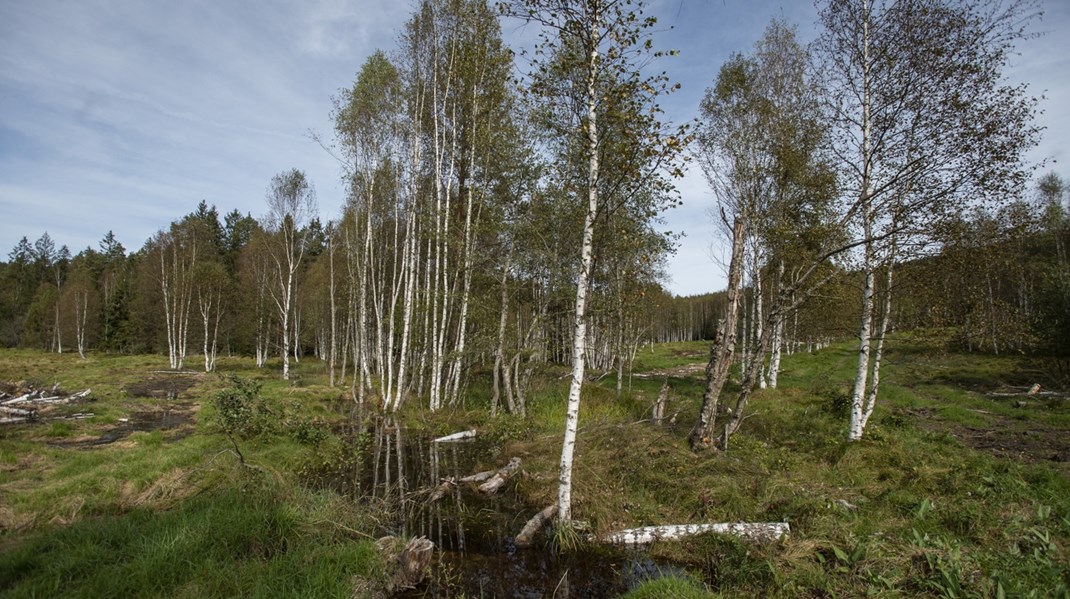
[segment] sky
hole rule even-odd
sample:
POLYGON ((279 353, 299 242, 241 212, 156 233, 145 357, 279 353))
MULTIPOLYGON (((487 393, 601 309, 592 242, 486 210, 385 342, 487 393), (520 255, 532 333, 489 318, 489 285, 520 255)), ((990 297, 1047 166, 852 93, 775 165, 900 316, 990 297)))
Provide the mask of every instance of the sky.
MULTIPOLYGON (((0 4, 0 261, 24 235, 32 242, 44 232, 76 253, 99 242, 110 229, 130 252, 204 200, 224 213, 234 209, 260 218, 266 211, 265 191, 272 176, 295 167, 304 170, 316 187, 322 219, 339 216, 345 195, 339 163, 312 138, 331 138, 332 97, 351 85, 362 63, 376 49, 391 50, 413 4, 403 0, 3 0, 0 4)), ((677 123, 694 119, 704 89, 712 84, 720 65, 734 52, 749 52, 773 16, 797 25, 802 43, 815 38, 817 11, 809 0, 656 0, 649 5, 659 21, 654 45, 681 53, 657 63, 682 88, 664 102, 668 117, 677 123)), ((1028 157, 1068 179, 1070 128, 1070 1, 1045 0, 1045 15, 1032 29, 1045 34, 1023 44, 1007 73, 1010 81, 1028 83, 1032 94, 1045 94, 1038 121, 1046 129, 1041 143, 1028 157)), ((677 183, 683 205, 664 214, 665 228, 685 235, 668 266, 668 289, 679 296, 710 292, 724 288, 723 245, 707 213, 714 200, 700 172, 694 167, 677 183)), ((502 22, 506 41, 530 39, 533 30, 512 21, 502 22)))

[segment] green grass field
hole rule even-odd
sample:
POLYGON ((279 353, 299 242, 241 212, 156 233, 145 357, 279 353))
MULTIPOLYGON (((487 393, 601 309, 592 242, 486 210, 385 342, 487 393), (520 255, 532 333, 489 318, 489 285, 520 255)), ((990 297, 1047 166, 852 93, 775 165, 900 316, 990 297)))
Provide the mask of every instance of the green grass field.
MULTIPOLYGON (((785 358, 779 389, 758 391, 728 451, 693 454, 685 442, 698 410, 708 345, 674 344, 642 350, 619 399, 612 374, 584 388, 573 509, 596 533, 655 524, 787 520, 793 533, 783 542, 760 545, 711 534, 652 546, 653 556, 686 566, 692 577, 663 579, 640 586, 633 597, 719 596, 1070 597, 1070 405, 1063 397, 1011 395, 1035 382, 1050 388, 1040 363, 1023 357, 951 354, 936 337, 898 335, 890 341, 879 404, 862 443, 846 443, 846 396, 855 355, 847 344, 785 358), (664 380, 670 384, 669 413, 676 423, 655 426, 649 411, 664 380)), ((277 369, 257 370, 248 359, 223 359, 218 374, 167 375, 159 356, 78 356, 9 350, 0 352, 0 383, 32 382, 39 388, 92 389, 92 401, 56 408, 46 421, 0 427, 0 595, 15 597, 383 596, 391 568, 375 547, 380 515, 314 483, 316 475, 345 464, 361 446, 343 437, 354 408, 341 389, 328 387, 322 365, 309 357, 296 366, 296 382, 280 381, 277 369), (261 384, 258 425, 228 440, 213 396, 231 387, 230 373, 261 384), (131 422, 153 422, 171 417, 166 429, 131 431, 131 422), (74 421, 57 417, 87 411, 95 415, 74 421)), ((476 371, 465 406, 430 415, 413 399, 402 416, 408 426, 440 434, 475 427, 496 446, 495 463, 515 455, 524 459, 523 474, 510 483, 531 512, 553 502, 567 383, 555 368, 535 380, 526 418, 487 415, 486 375, 476 371)))

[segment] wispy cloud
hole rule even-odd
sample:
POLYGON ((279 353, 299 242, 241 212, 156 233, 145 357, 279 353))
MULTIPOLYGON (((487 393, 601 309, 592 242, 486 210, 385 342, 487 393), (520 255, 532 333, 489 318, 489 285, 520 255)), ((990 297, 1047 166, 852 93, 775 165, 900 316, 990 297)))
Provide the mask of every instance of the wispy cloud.
MULTIPOLYGON (((307 136, 310 129, 330 137, 330 97, 351 84, 364 59, 376 48, 390 49, 413 7, 411 2, 392 0, 184 0, 176 3, 147 0, 11 0, 0 3, 0 256, 23 235, 33 238, 45 230, 72 249, 93 245, 110 229, 130 248, 136 248, 156 230, 193 209, 199 200, 257 215, 263 212, 266 186, 274 174, 293 167, 304 169, 316 185, 325 217, 337 213, 344 195, 337 163, 307 136)), ((798 23, 802 40, 812 39, 815 11, 810 2, 719 0, 657 0, 651 7, 660 20, 657 47, 680 49, 681 55, 657 63, 684 87, 664 102, 669 117, 678 123, 694 117, 702 93, 732 51, 748 51, 772 16, 798 23)), ((1070 104, 1070 40, 1060 33, 1070 26, 1070 6, 1051 1, 1043 27, 1054 33, 1030 43, 1012 75, 1047 90, 1046 137, 1037 155, 1064 157, 1070 124, 1061 107, 1070 104)), ((666 214, 666 228, 687 233, 670 269, 674 292, 697 293, 724 287, 722 269, 710 259, 709 246, 718 241, 705 210, 713 201, 697 169, 679 184, 684 206, 666 214)), ((504 27, 507 36, 530 39, 532 32, 515 24, 504 27)))

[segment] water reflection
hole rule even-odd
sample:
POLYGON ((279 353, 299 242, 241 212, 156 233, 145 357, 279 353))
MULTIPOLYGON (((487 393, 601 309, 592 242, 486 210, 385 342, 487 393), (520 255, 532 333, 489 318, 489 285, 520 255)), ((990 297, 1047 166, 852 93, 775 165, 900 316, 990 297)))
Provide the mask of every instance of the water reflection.
POLYGON ((558 558, 543 546, 527 550, 515 548, 511 539, 537 509, 518 500, 512 482, 496 495, 486 496, 476 491, 476 484, 458 482, 462 477, 503 466, 511 456, 497 455, 487 443, 478 439, 462 442, 436 443, 428 436, 406 430, 392 419, 380 419, 364 431, 368 438, 360 467, 354 474, 350 487, 359 501, 373 501, 388 507, 391 517, 381 532, 404 537, 425 536, 434 542, 437 549, 430 581, 420 588, 404 592, 397 597, 451 597, 463 592, 466 596, 531 598, 550 597, 580 599, 617 596, 645 579, 683 571, 675 566, 654 563, 645 553, 600 549, 591 553, 558 558), (434 493, 445 482, 445 493, 434 493))

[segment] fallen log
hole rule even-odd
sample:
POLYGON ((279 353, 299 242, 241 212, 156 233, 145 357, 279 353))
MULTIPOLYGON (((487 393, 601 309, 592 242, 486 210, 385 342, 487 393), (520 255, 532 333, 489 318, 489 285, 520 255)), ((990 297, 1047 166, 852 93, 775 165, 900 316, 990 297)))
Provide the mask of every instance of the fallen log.
POLYGON ((480 483, 485 481, 495 475, 497 471, 495 470, 488 470, 471 475, 458 479, 458 482, 469 483, 480 483))
POLYGON ((515 538, 514 542, 517 547, 522 548, 530 547, 533 543, 535 535, 549 522, 556 516, 557 504, 555 503, 545 508, 533 516, 525 525, 515 538))
POLYGON ((28 410, 20 408, 15 408, 7 406, 0 406, 0 413, 7 414, 15 416, 32 417, 34 413, 32 410, 28 410))
POLYGON ((43 397, 43 393, 39 391, 28 393, 18 397, 0 402, 0 406, 9 406, 21 403, 50 404, 64 404, 69 403, 74 400, 85 398, 91 393, 91 389, 86 389, 80 392, 66 396, 61 396, 57 395, 53 396, 43 397))
POLYGON ((0 402, 0 405, 8 406, 29 401, 32 394, 28 393, 11 399, 4 400, 3 402, 0 402))
POLYGON ((602 535, 599 540, 605 543, 632 545, 646 545, 658 540, 674 540, 686 537, 710 532, 735 536, 755 541, 771 541, 780 539, 790 532, 789 523, 739 523, 718 523, 652 526, 618 531, 602 535))
POLYGON ((488 494, 492 494, 498 491, 506 482, 512 474, 519 468, 521 461, 519 457, 513 457, 506 466, 501 468, 488 480, 479 486, 478 489, 481 493, 488 494))
POLYGON ((472 430, 464 431, 448 435, 434 439, 433 442, 437 443, 446 442, 452 442, 470 439, 475 437, 478 432, 474 429, 472 430))
POLYGON ((430 504, 436 502, 443 498, 447 494, 451 487, 456 486, 456 480, 451 477, 446 477, 433 491, 425 503, 430 504))
POLYGON ((12 424, 26 422, 28 422, 32 419, 28 417, 0 417, 0 424, 12 424))

